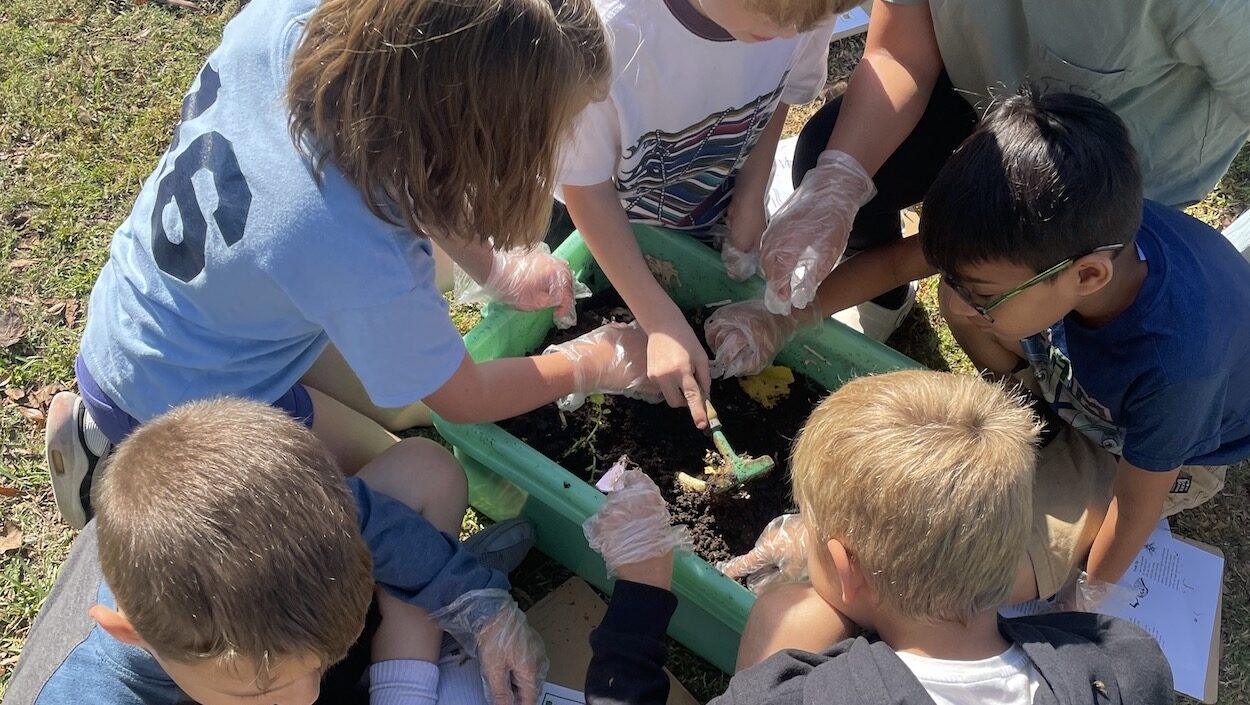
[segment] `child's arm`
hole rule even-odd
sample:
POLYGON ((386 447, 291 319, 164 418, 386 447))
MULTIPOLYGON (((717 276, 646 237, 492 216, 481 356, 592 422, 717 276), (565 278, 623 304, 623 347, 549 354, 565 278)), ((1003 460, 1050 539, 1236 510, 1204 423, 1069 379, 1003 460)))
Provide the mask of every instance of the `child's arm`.
POLYGON ((657 385, 671 407, 687 406, 696 425, 701 428, 707 425, 704 397, 710 385, 707 356, 697 337, 680 310, 652 275, 633 234, 613 181, 609 180, 592 186, 563 186, 564 199, 571 217, 595 258, 647 334, 647 374, 657 385))
POLYGON ((664 501, 653 481, 639 470, 628 470, 619 478, 596 514, 584 523, 584 532, 591 547, 601 554, 610 575, 615 573, 618 579, 611 603, 600 625, 591 635, 592 658, 587 671, 585 692, 588 705, 637 705, 666 703, 669 688, 668 679, 663 670, 667 652, 663 636, 678 602, 670 590, 674 550, 690 548, 688 533, 670 525, 671 519, 664 501))
POLYGON ((1105 519, 1095 538, 1091 548, 1086 571, 1090 579, 1110 583, 1118 581, 1132 564, 1159 520, 1164 504, 1181 468, 1160 472, 1144 470, 1121 458, 1114 482, 1113 496, 1105 519))
POLYGON ((823 322, 827 316, 870 299, 903 284, 932 274, 933 270, 924 259, 918 237, 911 237, 879 249, 864 252, 838 266, 821 285, 815 303, 803 309, 793 309, 787 314, 771 314, 761 299, 737 303, 718 308, 705 324, 707 340, 714 353, 716 376, 739 376, 756 374, 772 363, 776 355, 802 327, 823 322))
POLYGON ((766 302, 775 314, 809 306, 820 282, 829 274, 844 249, 856 212, 876 192, 870 178, 911 132, 922 115, 943 66, 928 5, 901 5, 875 0, 864 57, 852 75, 839 117, 824 153, 785 206, 775 215, 762 244, 761 264, 766 281, 766 302))
POLYGON ((569 342, 553 346, 543 355, 500 359, 477 363, 466 352, 458 369, 441 387, 423 399, 424 403, 446 420, 456 423, 477 423, 509 418, 571 395, 583 396, 596 392, 628 395, 658 401, 658 392, 645 374, 647 336, 635 326, 608 324, 569 342))
POLYGON ((729 238, 722 246, 722 257, 728 276, 737 281, 744 281, 754 275, 758 269, 760 241, 767 224, 766 204, 768 187, 777 147, 789 107, 786 103, 780 103, 735 178, 733 195, 728 207, 729 238))

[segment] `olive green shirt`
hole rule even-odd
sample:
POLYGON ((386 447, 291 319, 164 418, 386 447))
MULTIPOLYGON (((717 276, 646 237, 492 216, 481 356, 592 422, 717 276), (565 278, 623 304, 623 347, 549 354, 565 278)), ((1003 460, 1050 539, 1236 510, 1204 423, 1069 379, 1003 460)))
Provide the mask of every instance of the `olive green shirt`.
MULTIPOLYGON (((1142 167, 1147 198, 1177 207, 1198 201, 1212 189, 1250 135, 1250 0, 928 0, 943 62, 954 86, 980 111, 987 109, 995 96, 1015 93, 1021 85, 1032 84, 1044 90, 1072 91, 1096 98, 1116 112, 1127 124, 1142 167)), ((886 0, 896 4, 922 4, 927 0, 886 0)))

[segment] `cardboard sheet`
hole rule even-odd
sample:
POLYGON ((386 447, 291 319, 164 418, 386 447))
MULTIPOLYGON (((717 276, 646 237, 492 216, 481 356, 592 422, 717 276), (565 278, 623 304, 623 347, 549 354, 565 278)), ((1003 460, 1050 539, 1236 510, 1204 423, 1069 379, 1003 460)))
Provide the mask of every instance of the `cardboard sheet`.
MULTIPOLYGON (((608 607, 585 582, 578 578, 571 578, 528 610, 527 615, 529 622, 544 639, 551 665, 548 675, 548 682, 557 686, 543 693, 539 701, 541 705, 579 705, 584 702, 582 691, 590 658, 589 635, 600 622, 608 607)), ((670 684, 669 705, 698 705, 698 701, 668 672, 670 684)))

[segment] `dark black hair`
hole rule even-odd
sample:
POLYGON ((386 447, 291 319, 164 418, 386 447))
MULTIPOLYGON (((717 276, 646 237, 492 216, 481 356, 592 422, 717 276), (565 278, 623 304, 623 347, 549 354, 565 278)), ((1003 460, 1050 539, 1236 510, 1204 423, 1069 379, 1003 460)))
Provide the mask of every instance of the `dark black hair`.
POLYGON ((1087 254, 1099 246, 1131 243, 1141 223, 1143 196, 1141 173, 1126 127, 1117 115, 1096 100, 1069 93, 1041 94, 1027 89, 997 105, 949 159, 923 200, 920 228, 924 255, 931 265, 948 274, 967 264, 1002 261, 1024 265, 1039 272, 1066 258, 1087 254))

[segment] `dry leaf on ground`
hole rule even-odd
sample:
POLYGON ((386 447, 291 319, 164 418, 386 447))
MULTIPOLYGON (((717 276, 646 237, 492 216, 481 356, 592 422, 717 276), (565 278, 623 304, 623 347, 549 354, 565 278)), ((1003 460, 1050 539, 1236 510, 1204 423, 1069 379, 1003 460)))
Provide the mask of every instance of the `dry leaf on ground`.
POLYGON ((7 348, 18 342, 25 333, 26 328, 19 311, 15 306, 10 305, 0 316, 0 347, 7 348))
POLYGON ((6 522, 0 535, 0 554, 8 553, 20 549, 22 545, 23 535, 20 529, 17 525, 10 522, 6 522))

